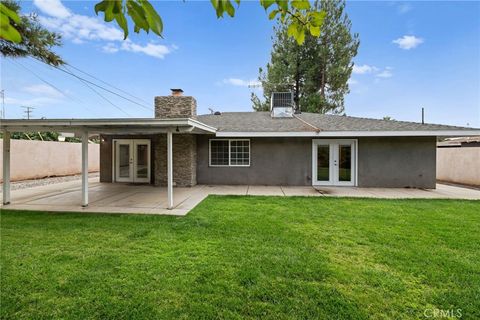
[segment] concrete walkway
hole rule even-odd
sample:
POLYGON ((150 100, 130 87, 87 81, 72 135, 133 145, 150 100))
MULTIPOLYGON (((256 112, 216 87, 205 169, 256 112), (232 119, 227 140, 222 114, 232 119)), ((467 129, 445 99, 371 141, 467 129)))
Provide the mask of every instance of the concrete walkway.
POLYGON ((480 190, 470 189, 439 184, 436 190, 407 189, 336 187, 321 187, 317 188, 309 187, 259 186, 216 186, 200 185, 190 188, 174 188, 174 209, 167 210, 167 199, 166 188, 156 187, 149 185, 138 185, 103 183, 99 183, 97 177, 89 179, 89 207, 81 208, 81 181, 71 181, 11 191, 12 204, 2 207, 6 209, 53 211, 125 213, 160 214, 184 216, 206 197, 211 194, 222 195, 256 195, 279 196, 321 196, 356 197, 389 198, 430 198, 465 199, 480 199, 480 190))

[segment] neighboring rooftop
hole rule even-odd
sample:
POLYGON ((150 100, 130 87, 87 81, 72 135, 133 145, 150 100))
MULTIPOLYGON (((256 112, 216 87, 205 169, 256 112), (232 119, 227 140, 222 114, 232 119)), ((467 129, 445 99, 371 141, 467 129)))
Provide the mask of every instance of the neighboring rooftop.
POLYGON ((220 132, 302 132, 329 131, 431 131, 454 130, 479 130, 474 128, 432 124, 425 124, 413 122, 374 119, 337 115, 310 113, 304 113, 298 114, 293 118, 272 118, 269 112, 225 112, 218 115, 209 114, 196 116, 199 121, 215 128, 220 132))
POLYGON ((463 137, 448 138, 441 142, 438 142, 437 145, 439 147, 467 147, 480 146, 480 134, 479 136, 463 137))

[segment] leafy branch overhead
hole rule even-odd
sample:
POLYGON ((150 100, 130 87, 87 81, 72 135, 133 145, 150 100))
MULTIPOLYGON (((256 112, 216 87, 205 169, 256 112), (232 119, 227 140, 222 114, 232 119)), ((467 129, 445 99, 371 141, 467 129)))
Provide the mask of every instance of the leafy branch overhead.
POLYGON ((12 0, 2 0, 0 3, 0 52, 2 56, 14 58, 25 57, 30 56, 52 66, 58 66, 65 63, 60 56, 55 53, 51 48, 61 45, 61 38, 59 34, 50 31, 40 24, 37 15, 33 14, 25 15, 20 15, 21 10, 19 4, 12 0))
MULTIPOLYGON (((149 0, 103 0, 95 5, 94 9, 96 14, 103 13, 105 22, 111 22, 114 20, 124 32, 124 40, 129 36, 128 16, 133 23, 133 28, 134 32, 138 33, 142 30, 148 33, 151 31, 161 37, 163 32, 163 23, 160 16, 152 5, 149 0)), ((260 5, 267 11, 269 11, 268 16, 270 20, 277 18, 283 23, 288 24, 288 35, 296 40, 298 44, 302 44, 307 34, 317 37, 320 35, 321 26, 325 16, 325 12, 314 9, 308 0, 260 0, 260 5)), ((19 24, 21 24, 18 14, 10 9, 2 3, 0 3, 0 24, 1 22, 0 35, 1 39, 17 43, 21 42, 22 38, 21 32, 19 32, 19 24)), ((217 18, 223 17, 225 13, 230 17, 234 17, 236 10, 240 4, 241 0, 211 0, 211 3, 216 12, 217 18)))
POLYGON ((103 12, 105 21, 108 22, 115 20, 120 27, 124 32, 124 39, 128 38, 128 24, 126 14, 131 18, 134 24, 134 32, 139 33, 141 29, 148 33, 151 29, 157 35, 162 36, 163 28, 163 23, 161 18, 149 1, 145 0, 119 0, 103 0, 95 5, 95 13, 103 12))
MULTIPOLYGON (((310 34, 315 37, 320 36, 321 28, 325 16, 325 12, 321 10, 316 10, 311 6, 310 1, 306 0, 260 0, 260 4, 266 11, 270 10, 268 17, 271 20, 279 18, 282 24, 288 25, 288 35, 296 40, 299 45, 304 43, 306 34, 310 34)), ((222 17, 226 13, 231 17, 233 17, 235 13, 235 9, 230 0, 210 0, 215 9, 218 18, 222 17)), ((240 0, 234 0, 237 5, 240 5, 240 0)))
POLYGON ((17 13, 13 10, 8 7, 3 3, 0 2, 0 38, 9 41, 16 43, 21 42, 22 38, 18 30, 17 29, 21 21, 17 13))

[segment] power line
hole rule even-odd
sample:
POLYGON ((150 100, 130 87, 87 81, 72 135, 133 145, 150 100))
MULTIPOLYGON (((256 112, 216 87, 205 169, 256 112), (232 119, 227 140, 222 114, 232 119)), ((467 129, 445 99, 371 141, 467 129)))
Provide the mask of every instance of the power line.
POLYGON ((115 104, 112 102, 107 98, 87 83, 87 81, 80 78, 77 79, 82 82, 85 85, 91 90, 99 96, 104 100, 125 114, 130 117, 132 117, 132 116, 120 107, 115 104))
MULTIPOLYGON (((63 68, 56 66, 50 66, 58 70, 70 75, 74 77, 90 84, 94 86, 110 93, 121 98, 139 106, 148 110, 152 112, 153 108, 142 104, 129 98, 119 94, 109 89, 95 83, 87 79, 83 78, 76 74, 64 68, 63 68)), ((33 58, 37 60, 39 59, 33 58)))
POLYGON ((31 73, 37 78, 41 81, 52 87, 63 95, 74 99, 82 103, 81 106, 91 112, 99 114, 96 111, 91 109, 85 105, 85 102, 78 98, 74 96, 70 95, 66 93, 50 82, 44 79, 39 75, 35 72, 26 66, 21 63, 20 61, 10 60, 8 61, 10 61, 26 70, 31 73))
POLYGON ((9 60, 12 62, 23 68, 31 73, 41 81, 52 87, 57 91, 62 94, 64 94, 63 91, 50 82, 44 79, 32 70, 28 68, 24 65, 18 61, 13 60, 9 60))
POLYGON ((59 67, 53 67, 59 70, 77 78, 92 85, 101 89, 117 96, 137 105, 150 111, 153 110, 152 108, 139 103, 129 98, 123 96, 115 92, 97 84, 93 82, 83 78, 65 69, 63 69, 59 67))
POLYGON ((101 79, 74 66, 68 63, 66 63, 66 65, 90 77, 119 91, 133 98, 141 101, 147 104, 149 104, 149 102, 148 102, 143 99, 133 95, 113 85, 112 85, 105 81, 101 79))

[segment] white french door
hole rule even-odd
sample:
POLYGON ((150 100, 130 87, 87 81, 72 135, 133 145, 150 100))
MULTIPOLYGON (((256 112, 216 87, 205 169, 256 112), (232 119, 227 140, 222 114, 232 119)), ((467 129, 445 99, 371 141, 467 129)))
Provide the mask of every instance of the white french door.
POLYGON ((356 157, 357 151, 356 152, 357 145, 356 140, 348 139, 327 139, 323 140, 315 139, 311 141, 313 146, 312 153, 313 158, 312 161, 312 185, 319 185, 344 186, 356 186, 356 171, 357 161, 356 157))
POLYGON ((115 182, 150 183, 150 171, 151 169, 150 158, 151 147, 150 140, 144 139, 113 139, 114 149, 114 170, 115 182))

